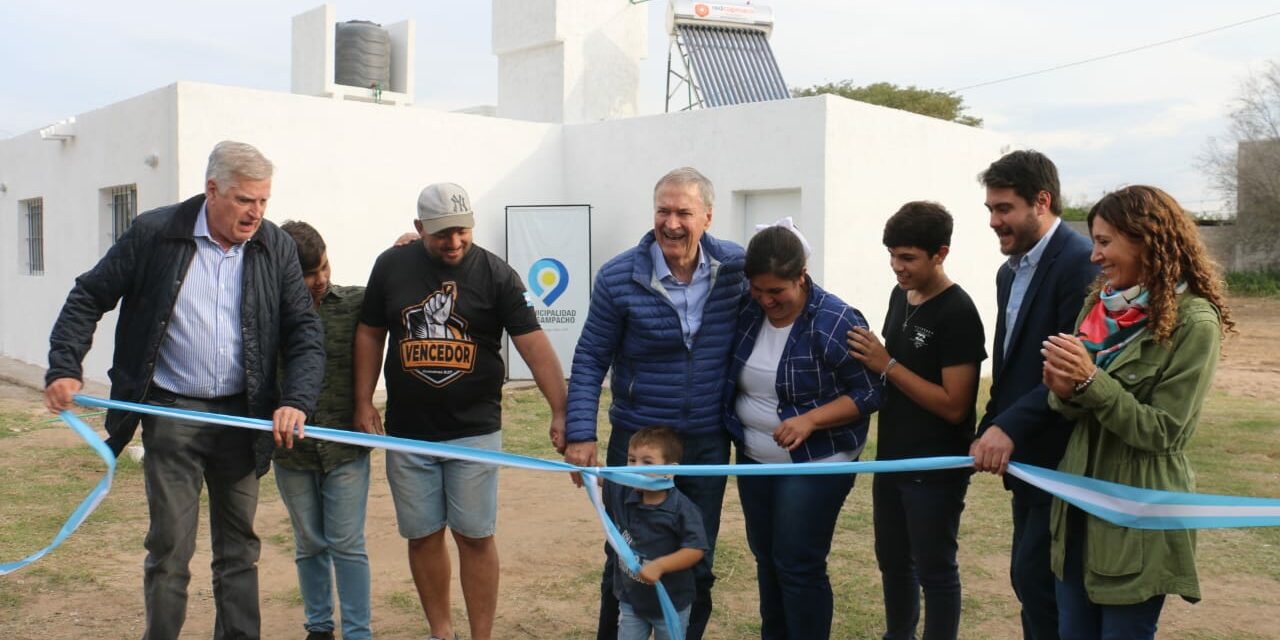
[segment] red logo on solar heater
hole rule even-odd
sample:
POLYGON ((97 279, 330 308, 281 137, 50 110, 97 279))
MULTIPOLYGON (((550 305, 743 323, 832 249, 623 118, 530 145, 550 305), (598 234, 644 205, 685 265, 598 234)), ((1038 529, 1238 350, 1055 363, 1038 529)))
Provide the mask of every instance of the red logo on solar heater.
POLYGON ((709 13, 710 9, 709 9, 708 5, 699 3, 694 5, 694 10, 695 14, 699 17, 706 17, 709 13))

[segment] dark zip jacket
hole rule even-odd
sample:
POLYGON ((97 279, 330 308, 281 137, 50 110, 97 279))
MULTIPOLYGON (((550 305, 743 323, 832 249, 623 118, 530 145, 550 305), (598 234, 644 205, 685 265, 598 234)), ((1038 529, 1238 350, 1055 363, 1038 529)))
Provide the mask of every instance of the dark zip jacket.
MULTIPOLYGON (((82 359, 91 347, 94 330, 102 315, 122 304, 116 327, 113 363, 109 373, 112 399, 145 403, 161 344, 180 289, 196 250, 193 227, 205 198, 203 194, 183 202, 143 213, 92 269, 77 278, 52 330, 46 384, 58 378, 82 378, 82 359)), ((315 408, 324 369, 323 327, 304 283, 293 239, 266 219, 244 247, 241 316, 247 406, 251 417, 269 418, 277 406, 292 406, 311 416, 315 408), (276 384, 277 358, 282 358, 283 380, 276 384)), ((132 438, 142 415, 113 409, 106 416, 107 443, 118 456, 132 438)), ((260 472, 265 472, 264 455, 269 457, 270 447, 258 447, 260 472)))

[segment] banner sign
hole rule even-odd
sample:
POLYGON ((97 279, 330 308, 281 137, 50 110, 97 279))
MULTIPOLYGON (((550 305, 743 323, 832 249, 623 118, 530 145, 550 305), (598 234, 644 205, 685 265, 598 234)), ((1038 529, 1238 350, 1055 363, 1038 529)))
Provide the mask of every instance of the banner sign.
MULTIPOLYGON (((591 278, 591 256, 590 205, 557 205, 553 206, 507 206, 506 215, 507 261, 520 277, 526 290, 526 297, 544 331, 547 335, 567 376, 589 306, 591 278)), ((508 348, 507 369, 509 379, 520 380, 533 379, 527 364, 512 349, 508 348)))

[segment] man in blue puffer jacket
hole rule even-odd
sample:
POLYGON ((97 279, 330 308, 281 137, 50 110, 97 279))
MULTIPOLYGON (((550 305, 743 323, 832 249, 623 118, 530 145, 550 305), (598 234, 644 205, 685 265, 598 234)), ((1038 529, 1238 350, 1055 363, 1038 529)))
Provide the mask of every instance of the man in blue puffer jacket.
MULTIPOLYGON (((718 403, 728 366, 737 312, 747 288, 743 272, 744 252, 741 246, 705 235, 713 217, 714 191, 711 182, 697 170, 686 167, 673 170, 659 180, 654 189, 654 231, 646 233, 638 245, 609 260, 597 274, 588 316, 575 352, 569 386, 567 427, 562 441, 553 433, 553 443, 563 444, 566 461, 583 466, 596 466, 596 420, 602 381, 611 368, 612 401, 609 414, 612 429, 605 460, 609 466, 625 466, 630 435, 644 427, 658 425, 673 427, 685 443, 682 464, 727 464, 729 459, 729 438, 723 426, 718 403)), ((694 569, 696 592, 686 637, 700 640, 711 612, 712 563, 726 481, 724 477, 676 477, 676 486, 701 509, 710 550, 694 569)), ((613 640, 617 634, 618 606, 611 589, 613 552, 606 547, 606 567, 602 577, 599 639, 613 640)))

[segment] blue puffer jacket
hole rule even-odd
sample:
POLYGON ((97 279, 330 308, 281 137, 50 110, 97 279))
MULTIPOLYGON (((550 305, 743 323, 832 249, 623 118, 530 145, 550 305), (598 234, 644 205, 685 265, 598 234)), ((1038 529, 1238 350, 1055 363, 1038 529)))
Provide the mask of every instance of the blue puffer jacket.
POLYGON ((638 245, 608 261, 597 274, 589 312, 574 354, 568 393, 567 442, 595 441, 596 418, 604 373, 612 367, 610 420, 613 428, 633 431, 652 425, 668 425, 686 436, 713 433, 723 428, 719 403, 728 367, 737 314, 747 289, 743 272, 744 252, 741 246, 703 234, 701 246, 711 266, 711 285, 700 328, 688 349, 684 344, 679 318, 670 297, 656 288, 650 249, 655 237, 651 230, 638 245))

